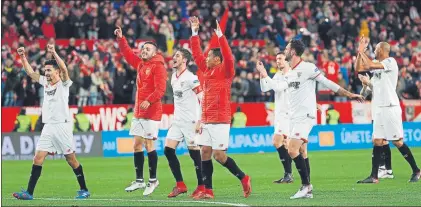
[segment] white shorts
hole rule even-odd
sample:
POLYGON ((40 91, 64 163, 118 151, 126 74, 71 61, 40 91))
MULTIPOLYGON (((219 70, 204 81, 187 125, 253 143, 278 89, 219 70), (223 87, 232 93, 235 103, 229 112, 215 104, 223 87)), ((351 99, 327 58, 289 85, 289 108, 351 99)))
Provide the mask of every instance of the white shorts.
POLYGON ((204 124, 201 131, 200 135, 197 141, 198 145, 205 146, 210 146, 215 150, 227 150, 228 148, 230 136, 230 124, 204 124))
POLYGON ((132 120, 131 127, 129 133, 129 135, 135 136, 139 136, 146 139, 157 139, 159 130, 160 121, 151 120, 147 119, 141 119, 133 118, 132 120))
POLYGON ((173 123, 169 129, 167 135, 167 139, 175 140, 176 141, 181 142, 185 140, 187 146, 198 146, 196 140, 196 135, 197 135, 195 131, 196 127, 196 123, 173 123))
POLYGON ((400 106, 393 106, 389 107, 378 107, 375 114, 374 118, 373 129, 373 139, 384 139, 392 141, 402 139, 403 137, 402 111, 400 106))
POLYGON ((282 136, 289 137, 290 131, 290 122, 288 117, 282 117, 279 121, 275 122, 274 127, 274 134, 280 135, 282 136))
POLYGON ((289 137, 292 139, 300 139, 304 141, 305 144, 306 142, 307 144, 309 135, 313 127, 316 123, 316 121, 314 118, 304 117, 302 118, 300 118, 291 120, 290 125, 290 132, 289 137))
POLYGON ((38 141, 36 148, 37 151, 44 151, 48 152, 52 154, 65 154, 63 155, 72 154, 75 150, 73 135, 73 125, 72 121, 67 123, 58 123, 48 124, 50 123, 45 124, 42 130, 41 135, 38 141))

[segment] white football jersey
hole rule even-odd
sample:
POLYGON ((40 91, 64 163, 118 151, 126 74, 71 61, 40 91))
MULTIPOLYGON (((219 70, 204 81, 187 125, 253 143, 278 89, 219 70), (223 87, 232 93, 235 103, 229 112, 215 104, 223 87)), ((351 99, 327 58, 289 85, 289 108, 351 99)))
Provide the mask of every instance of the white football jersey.
POLYGON ((197 76, 192 73, 186 69, 186 70, 179 75, 178 77, 176 72, 172 73, 171 84, 173 90, 174 100, 174 122, 197 122, 201 117, 201 109, 199 99, 197 93, 201 91, 200 88, 200 83, 197 76))
MULTIPOLYGON (((281 90, 283 91, 276 90, 264 79, 260 79, 261 87, 262 91, 267 92, 265 91, 274 90, 275 94, 275 123, 279 123, 277 122, 282 121, 284 120, 278 120, 282 117, 287 117, 288 115, 289 106, 288 101, 288 96, 287 91, 289 90, 281 90)), ((286 81, 285 76, 282 72, 278 71, 273 77, 272 80, 277 81, 286 81)))
POLYGON ((69 89, 73 82, 70 79, 65 82, 59 81, 53 85, 49 84, 45 76, 40 76, 39 82, 44 88, 44 96, 42 106, 42 123, 58 123, 73 122, 73 119, 70 114, 68 101, 69 99, 69 89))
POLYGON ((373 71, 373 77, 371 78, 371 82, 373 86, 373 99, 372 103, 374 107, 389 106, 399 106, 399 99, 397 95, 396 90, 398 78, 399 68, 398 70, 398 65, 395 59, 391 57, 389 57, 380 62, 383 65, 384 69, 380 69, 373 71))
POLYGON ((307 117, 315 119, 317 114, 316 91, 316 82, 315 78, 321 74, 321 73, 315 64, 307 62, 301 60, 298 65, 293 68, 286 74, 285 78, 288 83, 288 94, 290 117, 292 119, 307 117))

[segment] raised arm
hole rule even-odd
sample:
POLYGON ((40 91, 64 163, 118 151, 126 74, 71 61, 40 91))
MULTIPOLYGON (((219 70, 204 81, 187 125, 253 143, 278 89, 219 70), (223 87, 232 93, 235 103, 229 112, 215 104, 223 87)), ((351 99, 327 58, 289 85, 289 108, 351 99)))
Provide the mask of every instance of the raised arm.
POLYGON ((27 59, 25 53, 25 48, 23 47, 19 47, 17 51, 20 57, 25 71, 30 78, 38 82, 39 82, 40 74, 34 72, 33 68, 32 68, 27 59))
POLYGON ((142 59, 137 56, 130 47, 125 37, 123 36, 122 31, 120 27, 116 27, 118 28, 114 31, 114 33, 117 37, 117 41, 119 46, 120 52, 124 57, 128 64, 130 64, 136 71, 141 68, 141 67, 143 64, 144 63, 142 59))
POLYGON ((357 72, 379 69, 384 69, 383 65, 381 63, 377 62, 373 62, 365 53, 366 50, 369 43, 369 39, 368 39, 363 36, 360 39, 359 45, 358 48, 358 53, 357 57, 356 68, 357 72))
POLYGON ((369 58, 368 57, 365 53, 359 53, 360 57, 361 55, 363 66, 363 71, 367 71, 379 69, 384 69, 384 66, 379 62, 374 62, 369 58))
POLYGON ((207 67, 206 64, 206 58, 203 54, 201 46, 200 39, 198 35, 199 27, 199 21, 197 17, 190 17, 189 20, 191 24, 192 34, 192 36, 190 40, 190 46, 192 51, 192 55, 195 62, 198 67, 199 70, 205 71, 207 67))
POLYGON ((230 47, 226 38, 223 34, 218 22, 216 20, 217 28, 215 31, 218 37, 219 44, 223 58, 223 63, 225 67, 226 71, 225 71, 227 76, 230 77, 234 77, 235 75, 234 62, 234 58, 230 47))
POLYGON ((363 64, 361 55, 358 53, 357 56, 355 66, 357 72, 359 72, 364 70, 364 66, 363 64))
POLYGON ((47 47, 47 51, 51 53, 56 61, 58 65, 60 70, 60 74, 63 82, 65 82, 69 80, 69 76, 66 64, 65 63, 59 56, 55 50, 55 46, 50 44, 48 44, 47 47))
POLYGON ((285 80, 274 80, 269 77, 265 68, 264 67, 263 63, 260 61, 257 62, 257 66, 256 68, 259 73, 260 71, 261 83, 261 90, 264 92, 266 92, 270 90, 274 90, 274 91, 278 92, 286 90, 289 86, 287 81, 285 80))

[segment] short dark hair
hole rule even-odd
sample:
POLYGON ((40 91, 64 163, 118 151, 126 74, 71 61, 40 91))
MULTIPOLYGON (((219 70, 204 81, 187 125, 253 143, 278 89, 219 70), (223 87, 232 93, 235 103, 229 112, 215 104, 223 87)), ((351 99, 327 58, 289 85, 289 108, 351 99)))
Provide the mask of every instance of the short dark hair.
POLYGON ((54 59, 49 59, 51 60, 46 60, 44 64, 44 66, 50 65, 53 66, 54 69, 58 69, 59 67, 57 61, 54 59))
POLYGON ((154 46, 155 46, 156 49, 158 49, 157 44, 155 42, 149 41, 147 41, 143 44, 142 49, 144 45, 145 47, 146 44, 150 44, 154 46))
POLYGON ((281 51, 277 53, 276 56, 279 55, 284 55, 285 57, 285 52, 283 51, 281 51))
POLYGON ((301 56, 303 53, 305 49, 305 47, 304 43, 300 40, 296 39, 293 39, 289 42, 291 49, 295 50, 297 56, 301 56))
POLYGON ((192 55, 189 50, 188 50, 184 48, 179 48, 178 51, 182 54, 183 58, 186 58, 187 59, 187 63, 186 61, 187 65, 192 59, 192 55))
POLYGON ((212 52, 215 57, 219 57, 222 63, 223 59, 223 58, 220 48, 214 48, 209 51, 213 51, 212 52))

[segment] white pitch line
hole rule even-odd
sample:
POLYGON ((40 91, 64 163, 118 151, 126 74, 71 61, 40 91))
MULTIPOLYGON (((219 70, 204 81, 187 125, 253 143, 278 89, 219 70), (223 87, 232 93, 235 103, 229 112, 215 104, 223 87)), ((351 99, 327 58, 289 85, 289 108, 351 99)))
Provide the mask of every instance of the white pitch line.
POLYGON ((220 202, 206 201, 196 201, 176 200, 144 200, 124 199, 90 199, 92 198, 84 199, 72 199, 52 198, 34 198, 34 200, 40 200, 59 201, 120 201, 139 202, 153 202, 172 203, 198 203, 223 205, 232 206, 249 206, 245 204, 233 203, 220 202))

